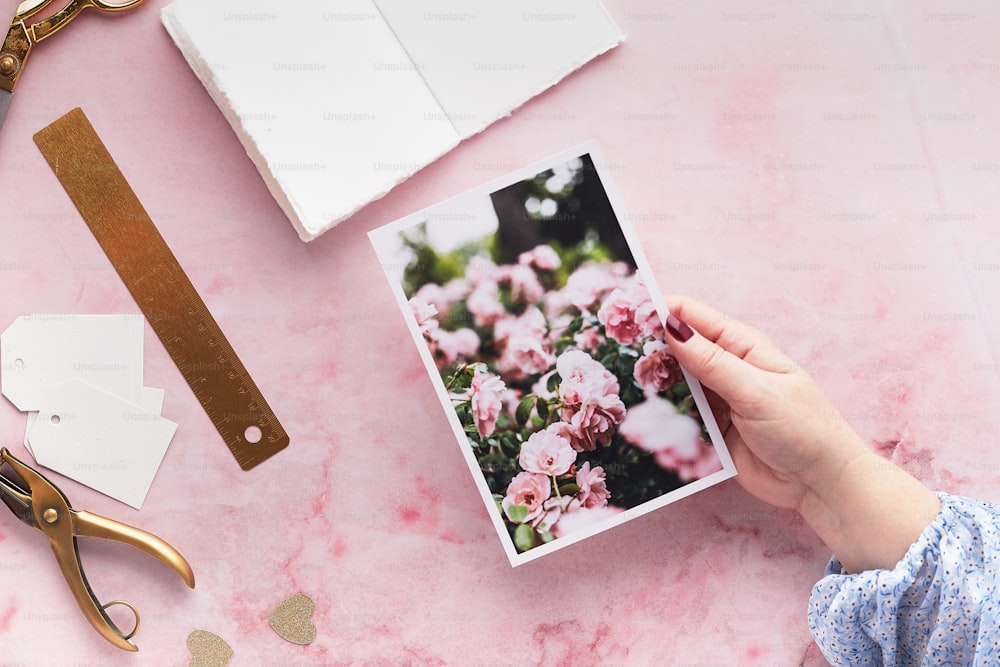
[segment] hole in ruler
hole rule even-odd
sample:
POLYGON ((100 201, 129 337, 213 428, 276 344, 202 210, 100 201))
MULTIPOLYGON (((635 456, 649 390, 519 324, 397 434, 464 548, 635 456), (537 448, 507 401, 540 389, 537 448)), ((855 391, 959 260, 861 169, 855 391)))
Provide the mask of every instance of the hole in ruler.
POLYGON ((61 420, 60 416, 58 415, 53 414, 50 418, 51 423, 54 424, 59 424, 61 420))
POLYGON ((24 361, 23 359, 15 359, 14 364, 15 371, 16 370, 23 370, 25 366, 24 361))
POLYGON ((244 437, 247 442, 251 444, 256 444, 260 442, 263 436, 261 429, 257 426, 253 425, 247 428, 244 433, 244 437))

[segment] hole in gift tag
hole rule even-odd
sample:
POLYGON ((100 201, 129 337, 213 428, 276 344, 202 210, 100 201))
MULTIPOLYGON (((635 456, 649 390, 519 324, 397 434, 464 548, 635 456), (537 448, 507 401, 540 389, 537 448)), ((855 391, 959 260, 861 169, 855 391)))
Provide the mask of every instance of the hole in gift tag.
POLYGON ((251 444, 256 444, 260 442, 263 436, 261 429, 257 426, 252 425, 247 428, 244 433, 244 437, 247 442, 251 444))
POLYGON ((62 421, 61 420, 60 416, 58 415, 53 414, 50 418, 51 423, 54 424, 58 424, 62 421))

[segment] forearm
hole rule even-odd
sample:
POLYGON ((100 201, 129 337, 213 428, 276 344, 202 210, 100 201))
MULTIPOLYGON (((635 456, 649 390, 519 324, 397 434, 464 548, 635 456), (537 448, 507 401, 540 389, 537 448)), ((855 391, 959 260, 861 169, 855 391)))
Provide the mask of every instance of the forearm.
POLYGON ((847 571, 854 572, 875 569, 892 569, 940 511, 940 500, 928 488, 897 466, 867 450, 858 453, 848 460, 835 478, 828 485, 807 490, 798 509, 804 519, 838 558, 847 571))

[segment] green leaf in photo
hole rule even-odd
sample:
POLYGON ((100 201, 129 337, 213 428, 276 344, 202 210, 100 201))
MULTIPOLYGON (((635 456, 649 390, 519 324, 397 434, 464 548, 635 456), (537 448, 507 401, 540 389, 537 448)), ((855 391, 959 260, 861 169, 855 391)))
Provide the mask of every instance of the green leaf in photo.
POLYGON ((528 524, 521 524, 516 528, 514 535, 514 542, 517 549, 522 552, 529 550, 535 546, 535 535, 533 529, 528 524))
POLYGON ((520 425, 526 424, 531 415, 531 411, 534 406, 535 400, 534 394, 528 394, 520 401, 515 413, 515 418, 520 425))
POLYGON ((515 504, 508 507, 506 512, 511 521, 522 524, 528 515, 528 506, 520 505, 515 504))
POLYGON ((446 381, 446 389, 451 392, 457 394, 469 389, 471 386, 472 379, 474 374, 469 367, 460 368, 446 381))
POLYGON ((630 376, 634 373, 634 367, 637 359, 622 355, 620 355, 616 361, 615 368, 619 375, 630 376))

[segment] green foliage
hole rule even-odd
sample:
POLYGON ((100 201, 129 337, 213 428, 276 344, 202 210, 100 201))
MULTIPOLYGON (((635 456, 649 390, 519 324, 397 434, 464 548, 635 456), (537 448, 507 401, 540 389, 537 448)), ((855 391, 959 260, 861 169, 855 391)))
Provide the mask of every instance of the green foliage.
POLYGON ((504 493, 514 476, 519 472, 519 468, 516 464, 516 456, 512 457, 499 451, 487 451, 476 458, 489 488, 499 494, 504 493))
POLYGON ((519 524, 515 530, 513 537, 516 548, 521 552, 527 551, 535 546, 535 533, 529 524, 519 524))
POLYGON ((404 270, 403 277, 403 288, 408 300, 422 286, 428 283, 443 285, 454 279, 463 277, 470 259, 478 254, 493 255, 494 236, 488 236, 447 252, 439 252, 428 242, 425 225, 420 225, 412 230, 409 235, 401 235, 404 245, 412 251, 414 257, 404 270))
POLYGON ((507 514, 511 521, 519 524, 524 522, 528 515, 528 507, 523 505, 510 505, 507 509, 507 514))
POLYGON ((517 423, 523 426, 527 423, 531 415, 531 412, 535 405, 536 398, 534 394, 527 394, 519 403, 515 415, 517 423))

